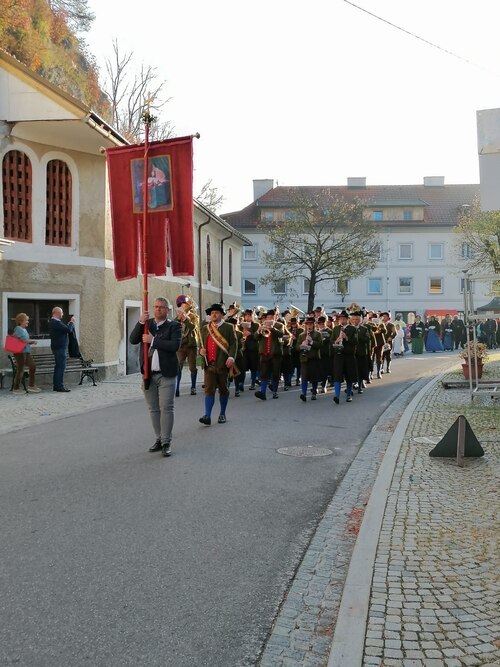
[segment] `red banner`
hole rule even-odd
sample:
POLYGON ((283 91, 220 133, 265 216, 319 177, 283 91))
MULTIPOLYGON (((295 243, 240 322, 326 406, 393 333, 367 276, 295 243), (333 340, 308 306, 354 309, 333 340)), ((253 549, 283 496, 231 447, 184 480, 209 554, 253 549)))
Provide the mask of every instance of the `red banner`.
MULTIPOLYGON (((147 275, 165 275, 167 267, 167 232, 171 268, 174 276, 194 276, 193 195, 192 191, 193 169, 192 136, 150 143, 148 149, 147 212, 147 275)), ((118 280, 134 278, 138 274, 139 239, 143 216, 144 191, 144 144, 106 149, 110 193, 115 275, 118 280)))

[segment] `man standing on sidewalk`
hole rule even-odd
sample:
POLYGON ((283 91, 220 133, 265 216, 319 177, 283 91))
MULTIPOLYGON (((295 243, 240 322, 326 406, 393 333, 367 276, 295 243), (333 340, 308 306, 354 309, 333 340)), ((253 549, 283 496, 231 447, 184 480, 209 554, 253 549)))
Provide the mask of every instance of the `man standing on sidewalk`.
POLYGON ((68 339, 70 332, 74 331, 74 325, 75 319, 73 315, 68 324, 62 323, 63 310, 59 307, 54 307, 52 311, 52 316, 49 322, 49 331, 51 343, 51 348, 55 362, 53 376, 53 390, 57 392, 69 392, 70 390, 64 386, 64 376, 68 347, 68 339))
MULTIPOLYGON (((174 399, 176 380, 179 368, 177 354, 182 340, 182 328, 179 321, 168 320, 170 305, 167 299, 160 297, 154 301, 154 318, 149 319, 149 312, 143 312, 131 333, 129 339, 131 344, 148 343, 149 347, 148 358, 150 383, 147 389, 143 386, 145 400, 149 410, 152 424, 156 438, 155 443, 149 448, 150 452, 162 451, 163 456, 167 457, 171 455, 171 443, 174 420, 174 399), (145 321, 148 321, 148 334, 143 333, 145 321)), ((143 374, 145 363, 142 344, 139 349, 140 367, 143 374)))

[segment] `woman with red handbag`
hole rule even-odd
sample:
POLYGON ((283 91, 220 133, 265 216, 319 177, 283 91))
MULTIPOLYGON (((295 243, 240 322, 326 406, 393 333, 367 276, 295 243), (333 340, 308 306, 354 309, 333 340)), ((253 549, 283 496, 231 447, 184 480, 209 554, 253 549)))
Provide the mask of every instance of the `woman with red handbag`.
POLYGON ((19 313, 15 318, 16 324, 13 335, 26 344, 22 352, 14 354, 17 366, 17 370, 14 382, 13 393, 18 394, 23 394, 24 392, 20 387, 23 376, 25 365, 29 371, 29 381, 27 390, 31 393, 38 393, 42 390, 35 385, 35 378, 36 366, 31 353, 31 345, 36 345, 36 341, 30 338, 27 329, 29 322, 29 318, 27 314, 23 313, 19 313))

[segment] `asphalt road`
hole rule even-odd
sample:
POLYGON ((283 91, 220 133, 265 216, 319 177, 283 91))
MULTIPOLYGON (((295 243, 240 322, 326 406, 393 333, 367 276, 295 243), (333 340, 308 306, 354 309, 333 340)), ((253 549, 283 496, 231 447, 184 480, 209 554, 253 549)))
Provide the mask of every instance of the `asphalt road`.
POLYGON ((203 411, 203 396, 177 398, 173 457, 167 458, 146 451, 152 441, 148 415, 142 400, 86 413, 8 434, 0 444, 0 664, 43 667, 98 666, 232 667, 255 664, 284 593, 323 512, 368 431, 392 399, 420 375, 450 362, 449 354, 396 359, 392 371, 349 404, 333 405, 332 394, 320 395, 316 402, 300 403, 298 388, 263 403, 248 392, 230 401, 227 424, 204 427, 197 422, 203 411), (296 445, 330 447, 331 456, 298 458, 277 453, 277 448, 296 445))

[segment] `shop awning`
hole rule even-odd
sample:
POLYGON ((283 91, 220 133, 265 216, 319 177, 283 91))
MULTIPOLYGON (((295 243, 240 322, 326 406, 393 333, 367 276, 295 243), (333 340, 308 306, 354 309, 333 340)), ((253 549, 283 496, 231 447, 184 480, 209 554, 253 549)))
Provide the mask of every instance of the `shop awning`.
POLYGON ((443 317, 447 315, 452 315, 450 316, 458 315, 458 311, 453 309, 446 310, 442 309, 429 309, 424 311, 425 316, 430 316, 443 317))

